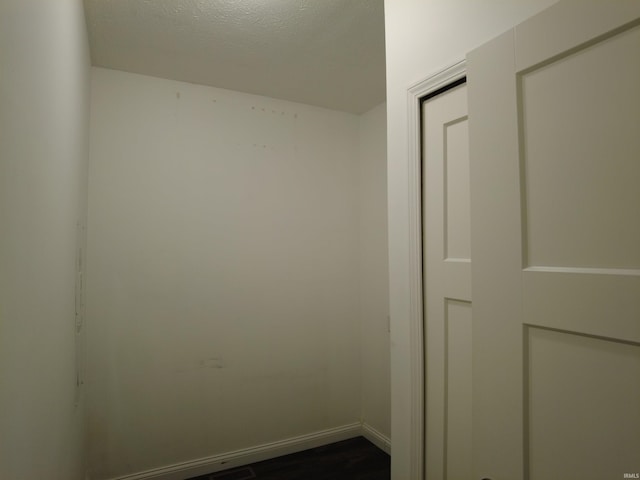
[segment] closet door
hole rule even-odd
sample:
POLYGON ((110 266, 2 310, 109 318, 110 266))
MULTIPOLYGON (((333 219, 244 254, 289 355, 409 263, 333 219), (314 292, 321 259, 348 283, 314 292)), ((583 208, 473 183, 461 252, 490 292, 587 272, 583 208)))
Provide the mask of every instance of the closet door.
POLYGON ((468 55, 473 260, 473 439, 474 479, 587 480, 635 478, 624 474, 640 474, 640 2, 619 0, 610 2, 585 0, 557 4, 468 55))
POLYGON ((430 480, 468 480, 471 475, 471 415, 472 409, 471 384, 471 335, 472 317, 471 290, 471 257, 467 96, 467 86, 463 84, 425 101, 423 105, 423 250, 424 254, 425 356, 426 387, 425 404, 425 456, 426 477, 430 480))

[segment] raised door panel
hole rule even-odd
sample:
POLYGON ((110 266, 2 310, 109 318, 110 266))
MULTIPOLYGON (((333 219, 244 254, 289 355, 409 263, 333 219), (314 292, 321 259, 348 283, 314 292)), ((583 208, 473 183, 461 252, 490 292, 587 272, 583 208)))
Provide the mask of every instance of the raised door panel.
POLYGON ((448 480, 463 480, 471 478, 472 462, 472 447, 470 430, 472 423, 472 384, 471 380, 472 368, 472 344, 471 337, 472 307, 470 302, 446 300, 445 335, 446 353, 445 376, 446 380, 445 399, 445 452, 444 459, 445 465, 444 478, 448 480))
POLYGON ((640 116, 640 96, 637 89, 640 84, 640 54, 628 56, 627 52, 640 52, 640 26, 622 32, 527 71, 519 76, 521 115, 521 135, 524 213, 523 217, 525 266, 594 268, 609 269, 637 269, 640 275, 640 116))
POLYGON ((444 177, 443 181, 445 190, 444 199, 444 249, 444 259, 462 259, 471 260, 470 220, 469 179, 468 124, 468 119, 465 115, 443 125, 443 173, 444 177))
POLYGON ((624 473, 637 473, 640 466, 640 380, 640 345, 566 332, 531 327, 525 330, 527 355, 525 369, 529 400, 525 414, 528 443, 526 462, 530 480, 563 480, 569 478, 590 479, 623 478, 624 473))

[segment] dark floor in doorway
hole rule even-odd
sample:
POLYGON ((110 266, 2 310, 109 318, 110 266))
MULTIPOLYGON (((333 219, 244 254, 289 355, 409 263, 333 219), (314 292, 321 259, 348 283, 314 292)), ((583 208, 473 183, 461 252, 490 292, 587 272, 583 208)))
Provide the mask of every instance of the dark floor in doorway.
POLYGON ((248 465, 193 478, 188 480, 350 480, 390 480, 390 456, 362 437, 356 437, 351 439, 272 459, 248 465))

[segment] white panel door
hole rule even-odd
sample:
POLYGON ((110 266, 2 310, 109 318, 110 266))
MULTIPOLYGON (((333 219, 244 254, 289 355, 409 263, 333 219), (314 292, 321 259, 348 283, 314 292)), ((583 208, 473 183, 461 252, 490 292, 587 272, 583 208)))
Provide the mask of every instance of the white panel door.
POLYGON ((561 2, 468 55, 471 174, 471 226, 474 264, 472 283, 474 298, 473 337, 473 479, 592 480, 633 478, 640 473, 640 1, 599 1, 583 0, 579 2, 561 2))
POLYGON ((469 480, 471 473, 471 416, 472 410, 471 383, 471 257, 467 96, 467 87, 463 84, 423 102, 423 228, 425 323, 425 432, 426 477, 430 480, 469 480))

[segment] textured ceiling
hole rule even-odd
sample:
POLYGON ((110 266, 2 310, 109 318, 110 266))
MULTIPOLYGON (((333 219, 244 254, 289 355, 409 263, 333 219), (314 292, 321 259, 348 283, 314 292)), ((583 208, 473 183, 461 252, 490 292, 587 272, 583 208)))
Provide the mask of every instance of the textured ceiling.
POLYGON ((356 113, 362 113, 385 100, 385 60, 383 0, 85 0, 85 5, 93 65, 246 92, 356 113))

